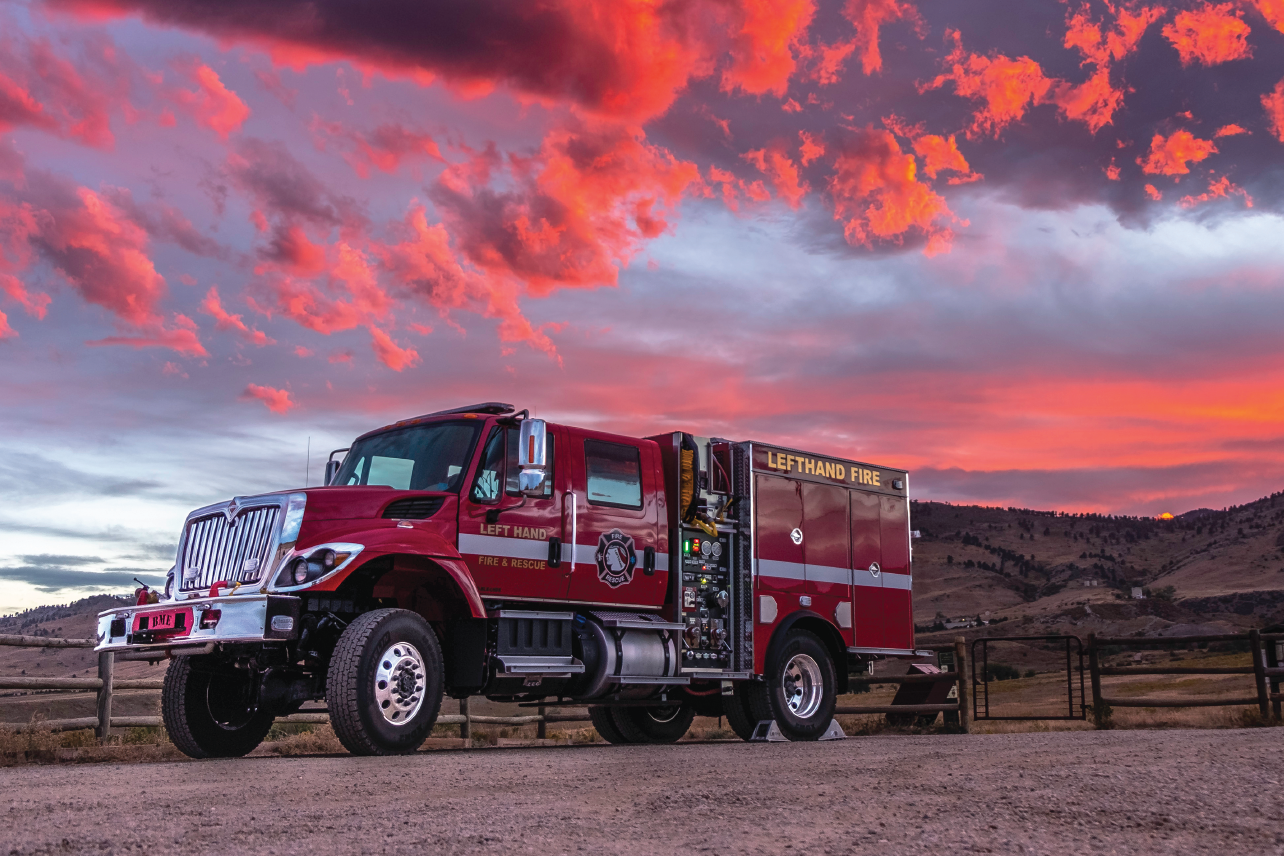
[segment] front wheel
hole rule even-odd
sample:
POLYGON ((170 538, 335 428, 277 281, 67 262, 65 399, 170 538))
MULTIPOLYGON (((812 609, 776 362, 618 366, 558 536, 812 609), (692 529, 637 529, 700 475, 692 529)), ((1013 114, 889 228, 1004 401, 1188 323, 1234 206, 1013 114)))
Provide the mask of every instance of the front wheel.
POLYGON ((836 672, 828 650, 818 637, 808 631, 792 631, 768 664, 768 698, 773 716, 783 734, 793 741, 814 741, 822 736, 832 719, 836 705, 836 672))
POLYGON ((257 677, 254 673, 232 668, 216 660, 204 657, 177 657, 170 665, 165 676, 162 697, 162 719, 170 739, 180 751, 192 758, 238 757, 247 754, 259 745, 269 732, 275 718, 273 712, 260 709, 257 677))
POLYGON ((443 696, 443 662, 438 640, 432 628, 416 613, 398 609, 381 609, 359 615, 343 632, 334 650, 327 677, 327 704, 335 733, 343 745, 354 755, 391 755, 412 753, 423 743, 435 723, 443 696))

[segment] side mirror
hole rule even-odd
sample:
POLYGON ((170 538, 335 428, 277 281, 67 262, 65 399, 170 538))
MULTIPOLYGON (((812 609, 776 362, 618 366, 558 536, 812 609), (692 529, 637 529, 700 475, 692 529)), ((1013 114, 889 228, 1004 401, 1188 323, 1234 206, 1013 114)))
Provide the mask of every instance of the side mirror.
POLYGON ((522 421, 520 426, 518 450, 518 463, 521 470, 519 474, 518 487, 523 494, 536 495, 542 492, 547 466, 547 434, 546 423, 542 420, 529 418, 522 421))
POLYGON ((328 486, 332 484, 339 471, 341 463, 339 461, 331 460, 326 463, 324 475, 324 485, 328 486))

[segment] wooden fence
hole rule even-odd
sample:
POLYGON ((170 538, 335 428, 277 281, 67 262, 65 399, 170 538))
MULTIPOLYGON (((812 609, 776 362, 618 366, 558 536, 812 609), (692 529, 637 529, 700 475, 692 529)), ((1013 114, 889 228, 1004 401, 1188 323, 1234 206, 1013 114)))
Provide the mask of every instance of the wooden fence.
POLYGON ((873 685, 931 683, 954 683, 957 687, 957 698, 954 702, 939 704, 845 706, 838 706, 834 712, 838 715, 886 714, 915 714, 958 713, 958 726, 965 732, 968 728, 968 685, 965 679, 966 645, 964 637, 959 636, 949 645, 923 647, 918 650, 937 652, 952 652, 954 659, 953 671, 942 672, 935 674, 910 674, 898 676, 864 677, 850 676, 849 683, 855 685, 873 685))
MULTIPOLYGON (((1284 678, 1284 668, 1272 653, 1271 643, 1284 641, 1284 633, 1262 633, 1255 629, 1246 634, 1158 637, 1088 637, 1087 650, 1092 692, 1092 709, 1098 725, 1102 725, 1109 707, 1176 707, 1256 705, 1264 718, 1281 719, 1280 679, 1284 678), (1144 675, 1228 675, 1253 675, 1255 694, 1251 696, 1210 699, 1105 696, 1102 688, 1101 677, 1144 675), (1108 667, 1100 665, 1102 647, 1147 647, 1247 641, 1252 657, 1251 666, 1219 667, 1180 665, 1108 667)), ((110 653, 99 653, 97 678, 61 678, 0 676, 0 690, 63 690, 96 692, 96 716, 42 721, 36 726, 55 731, 93 728, 99 739, 106 740, 113 728, 161 726, 161 716, 117 716, 112 713, 113 692, 127 690, 161 690, 163 679, 117 679, 113 677, 114 656, 110 653)), ((949 682, 957 686, 957 701, 943 704, 840 706, 834 711, 838 715, 957 713, 960 729, 968 730, 970 714, 966 642, 960 635, 951 645, 930 646, 920 650, 953 653, 953 670, 939 673, 873 677, 851 676, 851 685, 934 683, 949 682)), ((437 724, 459 725, 461 738, 470 739, 473 724, 513 726, 538 725, 538 737, 545 738, 547 724, 590 721, 587 709, 550 711, 542 704, 535 714, 518 716, 490 716, 470 713, 468 698, 459 703, 459 714, 439 714, 437 724)), ((45 648, 93 648, 94 640, 8 635, 0 635, 0 645, 45 648)), ((313 710, 280 717, 282 723, 329 723, 328 712, 313 710)))
POLYGON ((1280 719, 1283 694, 1279 691, 1284 672, 1271 650, 1272 644, 1284 640, 1284 633, 1263 633, 1254 628, 1246 634, 1197 635, 1162 637, 1101 637, 1089 633, 1087 644, 1088 664, 1091 679, 1092 707, 1095 722, 1099 727, 1105 725, 1109 709, 1117 707, 1154 708, 1234 706, 1256 706, 1264 719, 1280 719), (1169 698, 1108 696, 1103 692, 1101 677, 1181 675, 1252 675, 1254 695, 1228 698, 1169 698), (1245 666, 1153 665, 1110 667, 1100 665, 1101 649, 1106 646, 1128 648, 1219 643, 1248 643, 1252 664, 1245 666))
MULTIPOLYGON (((96 716, 42 721, 28 725, 5 726, 19 729, 35 727, 56 732, 92 728, 99 740, 107 740, 113 728, 163 726, 161 716, 119 716, 112 713, 113 693, 124 690, 163 690, 163 679, 114 679, 114 655, 108 651, 98 654, 97 677, 73 678, 14 676, 0 676, 0 690, 59 690, 96 692, 96 716)), ((460 714, 439 714, 436 724, 459 725, 461 738, 471 738, 472 724, 516 726, 538 724, 538 737, 545 737, 547 723, 586 722, 590 720, 587 710, 549 712, 541 705, 536 714, 520 716, 495 716, 470 714, 468 700, 460 701, 460 714)), ((95 640, 14 635, 0 635, 0 645, 39 648, 94 648, 95 640)), ((311 710, 276 718, 278 723, 318 724, 330 722, 329 712, 311 710)))

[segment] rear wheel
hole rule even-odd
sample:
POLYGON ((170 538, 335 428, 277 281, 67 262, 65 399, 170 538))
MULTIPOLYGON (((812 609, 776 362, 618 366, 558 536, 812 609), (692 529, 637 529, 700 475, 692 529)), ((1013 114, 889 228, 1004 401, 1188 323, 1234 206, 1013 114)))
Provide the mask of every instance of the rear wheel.
POLYGON ((773 716, 781 732, 791 740, 800 741, 817 740, 824 732, 832 719, 836 703, 836 672, 828 650, 818 637, 806 630, 792 631, 768 664, 767 694, 773 716))
POLYGON ((398 609, 381 609, 360 615, 344 630, 334 650, 327 677, 327 702, 334 731, 347 750, 357 755, 391 755, 412 753, 422 744, 436 721, 443 696, 443 665, 439 643, 431 627, 416 613, 398 609))
POLYGON ((773 719, 767 692, 767 685, 759 681, 741 681, 736 683, 733 695, 722 696, 724 714, 730 727, 744 741, 750 740, 757 725, 760 721, 773 719))
POLYGON ((680 703, 667 706, 616 707, 610 710, 617 729, 627 743, 673 743, 680 739, 689 729, 695 715, 694 709, 690 704, 680 703))
POLYGON ((610 708, 601 706, 590 706, 588 710, 592 724, 602 738, 612 744, 619 744, 627 742, 617 727, 610 708))
POLYGON ((257 676, 252 672, 234 669, 209 658, 178 657, 170 664, 165 677, 162 698, 162 718, 171 741, 182 752, 192 758, 240 757, 255 749, 266 736, 275 718, 274 712, 259 709, 257 676))

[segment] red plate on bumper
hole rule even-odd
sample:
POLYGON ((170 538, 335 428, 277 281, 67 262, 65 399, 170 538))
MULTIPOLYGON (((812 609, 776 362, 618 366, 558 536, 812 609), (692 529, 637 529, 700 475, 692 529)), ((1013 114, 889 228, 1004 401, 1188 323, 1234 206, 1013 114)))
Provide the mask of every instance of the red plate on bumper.
POLYGON ((171 633, 182 633, 190 631, 192 612, 190 608, 171 610, 146 612, 135 615, 132 632, 171 633))

